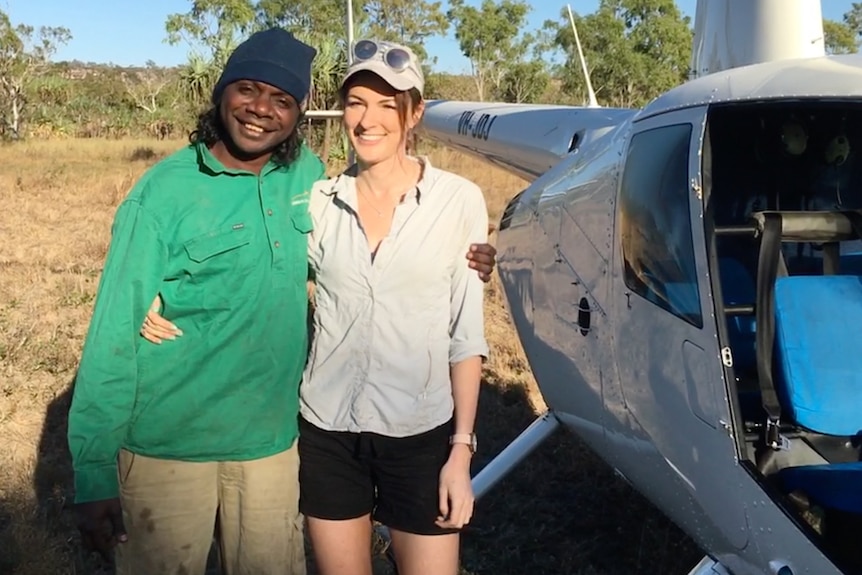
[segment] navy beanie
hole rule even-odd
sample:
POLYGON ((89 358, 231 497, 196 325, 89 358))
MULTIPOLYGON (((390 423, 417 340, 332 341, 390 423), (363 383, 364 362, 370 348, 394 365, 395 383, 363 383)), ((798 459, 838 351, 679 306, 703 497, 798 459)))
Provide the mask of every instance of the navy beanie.
POLYGON ((212 95, 212 102, 217 103, 227 85, 238 80, 259 81, 275 87, 293 96, 298 103, 302 103, 310 91, 312 62, 317 53, 315 49, 297 39, 288 31, 276 27, 254 33, 237 47, 228 59, 221 76, 215 86, 212 95))

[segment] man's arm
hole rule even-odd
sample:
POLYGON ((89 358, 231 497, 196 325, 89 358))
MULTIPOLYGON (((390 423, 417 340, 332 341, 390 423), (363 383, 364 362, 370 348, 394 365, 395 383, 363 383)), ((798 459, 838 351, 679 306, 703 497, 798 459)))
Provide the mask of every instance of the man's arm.
POLYGON ((136 201, 127 200, 118 208, 112 229, 112 237, 99 284, 92 317, 84 345, 75 384, 68 425, 68 441, 73 463, 77 503, 114 498, 118 495, 116 458, 125 436, 136 394, 138 364, 139 328, 164 276, 167 254, 158 223, 152 215, 136 201))

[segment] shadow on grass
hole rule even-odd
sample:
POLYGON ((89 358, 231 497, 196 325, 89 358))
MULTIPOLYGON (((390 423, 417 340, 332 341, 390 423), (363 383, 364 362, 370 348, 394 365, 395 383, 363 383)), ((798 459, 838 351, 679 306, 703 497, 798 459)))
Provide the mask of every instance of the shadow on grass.
MULTIPOLYGON (((611 469, 574 436, 561 428, 477 503, 474 518, 463 537, 462 554, 463 573, 473 575, 520 575, 524 574, 609 575, 636 573, 686 574, 702 555, 694 544, 648 502, 614 474, 611 469)), ((81 551, 71 511, 72 471, 66 439, 67 417, 72 391, 71 385, 47 407, 34 478, 36 501, 27 501, 26 494, 0 494, 0 573, 20 575, 63 574, 91 575, 112 573, 111 566, 81 551)), ((474 463, 474 475, 536 418, 523 387, 483 384, 477 426, 481 447, 474 463)), ((375 575, 391 575, 395 572, 379 553, 375 558, 375 575)), ((309 574, 316 573, 309 548, 309 574)))
POLYGON ((22 485, 16 492, 0 494, 0 574, 31 575, 100 574, 109 572, 109 568, 86 556, 80 549, 71 508, 71 489, 72 481, 71 460, 66 441, 67 415, 72 393, 71 381, 64 391, 55 397, 47 407, 39 442, 31 490, 22 485))
MULTIPOLYGON (((560 428, 477 503, 473 521, 463 537, 462 565, 465 572, 475 575, 565 574, 570 575, 625 575, 637 573, 687 574, 703 555, 688 537, 644 498, 623 481, 573 434, 560 428)), ((498 387, 483 384, 477 428, 483 456, 475 461, 474 475, 535 419, 522 386, 498 387)))

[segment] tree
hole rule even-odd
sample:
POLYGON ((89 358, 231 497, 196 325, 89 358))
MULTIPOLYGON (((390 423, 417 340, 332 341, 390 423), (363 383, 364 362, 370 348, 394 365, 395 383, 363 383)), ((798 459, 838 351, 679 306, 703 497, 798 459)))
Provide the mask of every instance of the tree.
POLYGON ((545 65, 540 59, 534 59, 527 61, 516 61, 508 67, 500 85, 500 95, 504 101, 517 103, 534 102, 546 91, 550 78, 545 65))
MULTIPOLYGON (((673 0, 601 0, 597 12, 584 17, 578 16, 576 22, 593 84, 599 100, 606 105, 629 107, 641 106, 659 94, 688 80, 693 34, 688 16, 684 18, 673 0)), ((573 93, 585 94, 583 74, 576 52, 574 37, 567 15, 562 13, 561 22, 547 21, 544 29, 553 37, 552 46, 564 52, 568 57, 559 71, 565 89, 573 93)))
POLYGON ((424 46, 426 39, 433 36, 446 34, 449 24, 446 15, 441 11, 441 1, 430 2, 426 0, 369 0, 363 3, 363 16, 357 23, 362 35, 405 44, 415 51, 418 57, 426 62, 426 70, 429 70, 428 64, 436 63, 436 57, 428 61, 428 55, 424 46))
POLYGON ((197 52, 191 52, 188 56, 187 64, 183 66, 180 73, 181 91, 185 93, 187 102, 196 108, 201 106, 208 102, 213 88, 217 80, 221 70, 214 62, 212 58, 208 58, 197 52))
POLYGON ((862 35, 862 2, 853 2, 851 5, 851 9, 843 15, 843 22, 851 31, 855 37, 862 35))
POLYGON ((166 42, 173 46, 185 40, 190 46, 189 60, 181 76, 186 92, 192 97, 191 101, 197 107, 208 100, 210 90, 215 83, 229 56, 242 39, 253 30, 255 23, 256 9, 251 0, 193 0, 192 7, 186 14, 175 13, 168 16, 165 26, 167 35, 166 42))
MULTIPOLYGON (((344 30, 346 15, 346 3, 341 0, 259 0, 257 7, 257 27, 264 28, 278 26, 290 31, 298 38, 315 48, 317 53, 312 65, 312 88, 309 100, 309 109, 326 109, 335 105, 338 84, 345 71, 346 63, 347 40, 344 30)), ((354 16, 360 16, 362 11, 354 7, 354 16)))
MULTIPOLYGON (((531 6, 521 0, 502 0, 499 4, 492 0, 483 0, 480 8, 468 5, 462 0, 450 0, 447 16, 455 25, 455 36, 464 55, 469 59, 480 102, 491 96, 499 96, 504 79, 509 75, 509 88, 523 84, 517 76, 510 73, 513 65, 517 65, 520 72, 540 73, 541 64, 529 64, 523 61, 523 55, 534 41, 530 34, 518 42, 518 36, 531 6)), ((524 91, 519 88, 515 92, 520 94, 524 91)))
POLYGON ((827 54, 844 54, 855 53, 858 49, 856 41, 856 34, 852 28, 846 23, 837 22, 829 19, 823 19, 824 41, 827 54))
POLYGON ((50 59, 59 45, 67 43, 71 38, 70 30, 62 27, 40 27, 34 39, 34 27, 22 24, 14 27, 6 12, 0 11, 0 131, 5 138, 21 139, 23 121, 27 103, 26 94, 26 86, 48 67, 50 59))
MULTIPOLYGON (((257 4, 257 21, 259 27, 264 28, 279 26, 295 34, 304 34, 311 35, 317 38, 334 38, 346 42, 345 32, 346 10, 346 3, 342 0, 259 0, 257 4)), ((364 14, 361 7, 362 2, 353 2, 354 12, 354 22, 361 22, 364 14)))
POLYGON ((860 36, 862 36, 862 3, 858 2, 853 2, 850 9, 844 14, 842 23, 824 19, 823 23, 825 40, 826 51, 831 54, 854 53, 858 51, 858 41, 860 36))
POLYGON ((124 72, 120 75, 129 96, 137 107, 151 114, 155 114, 159 108, 159 98, 161 93, 171 82, 172 78, 166 71, 158 68, 154 62, 149 60, 143 70, 136 70, 130 73, 124 72))
MULTIPOLYGON (((347 61, 343 47, 344 43, 332 37, 328 37, 316 42, 317 54, 312 65, 312 86, 309 94, 308 109, 315 110, 335 109, 339 104, 337 90, 346 70, 347 61)), ((325 118, 324 123, 324 131, 320 155, 324 163, 328 163, 333 144, 333 122, 332 118, 325 118)), ((346 147, 342 146, 344 154, 346 157, 346 147)), ((304 41, 311 43, 308 38, 304 41)))
POLYGON ((256 10, 251 0, 193 0, 192 8, 185 14, 174 13, 168 16, 165 26, 168 44, 175 45, 184 40, 196 51, 202 48, 206 50, 217 65, 223 66, 227 58, 244 35, 250 32, 255 22, 256 10))

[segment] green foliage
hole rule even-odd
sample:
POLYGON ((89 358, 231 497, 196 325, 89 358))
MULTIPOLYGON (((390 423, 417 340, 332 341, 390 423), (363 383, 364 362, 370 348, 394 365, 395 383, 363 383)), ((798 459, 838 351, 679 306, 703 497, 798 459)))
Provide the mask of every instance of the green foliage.
POLYGON ((191 10, 185 14, 173 14, 168 16, 165 26, 167 34, 166 41, 173 46, 184 40, 196 51, 203 49, 218 67, 223 66, 227 58, 243 36, 251 31, 255 22, 256 10, 251 0, 193 0, 191 10))
POLYGON ((543 82, 539 77, 544 73, 544 64, 538 59, 528 62, 523 59, 535 41, 530 34, 518 39, 531 6, 522 0, 503 0, 498 3, 493 0, 484 0, 479 8, 466 4, 465 0, 450 0, 447 16, 455 25, 455 36, 463 54, 470 60, 479 100, 498 99, 506 95, 517 94, 516 102, 525 101, 520 97, 531 95, 520 87, 531 81, 543 82), (519 73, 526 73, 528 77, 518 78, 519 73))
MULTIPOLYGON (((184 40, 193 48, 182 77, 191 98, 201 106, 205 102, 228 56, 242 38, 257 30, 275 26, 283 27, 319 50, 313 68, 313 84, 318 87, 309 104, 312 109, 333 106, 335 88, 346 64, 347 47, 344 32, 347 5, 341 0, 194 0, 188 13, 170 15, 166 23, 167 41, 173 45, 184 40)), ((428 37, 445 33, 449 25, 440 8, 440 3, 423 0, 374 0, 354 3, 354 27, 358 35, 393 40, 409 45, 424 59, 426 55, 423 43, 428 37)))
MULTIPOLYGON (((346 3, 341 0, 259 0, 257 4, 257 25, 264 28, 280 26, 294 33, 305 33, 320 37, 343 38, 346 15, 346 3)), ((354 20, 361 18, 361 2, 356 1, 354 5, 354 20)))
POLYGON ((473 79, 465 75, 458 75, 446 73, 433 73, 426 78, 425 90, 425 94, 428 99, 470 100, 476 98, 476 91, 473 79))
MULTIPOLYGON (((441 8, 441 1, 430 2, 426 0, 368 0, 363 3, 363 18, 358 22, 361 35, 398 42, 410 46, 422 60, 426 60, 428 56, 423 44, 427 38, 444 34, 448 31, 449 23, 441 8)), ((436 57, 427 63, 436 63, 436 57)))
POLYGON ((535 102, 546 92, 550 79, 543 61, 535 58, 529 61, 517 60, 508 64, 497 92, 504 101, 517 103, 535 102))
POLYGON ((852 2, 850 10, 843 15, 842 23, 826 19, 823 20, 825 47, 828 54, 840 54, 857 53, 859 44, 859 39, 862 34, 862 2, 852 2))
POLYGON ((191 52, 188 58, 188 63, 182 68, 180 75, 181 89, 189 102, 200 107, 205 106, 210 99, 211 93, 220 75, 221 69, 216 63, 215 59, 208 59, 196 52, 191 52))
MULTIPOLYGON (((165 22, 166 42, 173 44, 184 42, 189 46, 189 60, 177 69, 160 69, 153 65, 135 69, 57 65, 27 83, 25 92, 34 103, 28 114, 31 134, 117 137, 145 134, 160 137, 183 136, 193 128, 198 113, 209 105, 211 91, 229 54, 242 39, 258 29, 281 25, 319 50, 312 69, 312 89, 306 106, 310 109, 331 109, 339 106, 337 90, 346 65, 345 4, 342 0, 189 0, 189 11, 170 15, 165 22)), ((447 33, 451 22, 462 52, 470 59, 474 72, 470 77, 432 72, 430 59, 425 60, 428 98, 487 99, 521 102, 571 102, 571 93, 580 94, 579 66, 565 64, 550 72, 547 52, 570 48, 567 25, 561 23, 553 34, 525 31, 530 5, 524 0, 484 0, 478 8, 459 0, 451 0, 445 13, 439 0, 371 0, 354 3, 353 18, 357 36, 394 40, 411 46, 423 58, 427 39, 447 33)), ((602 81, 600 91, 607 96, 619 91, 620 77, 640 79, 629 86, 632 101, 643 94, 644 77, 660 78, 665 85, 680 76, 677 53, 667 54, 668 37, 689 35, 686 21, 680 19, 683 35, 675 25, 679 15, 671 0, 604 0, 597 13, 580 22, 588 28, 581 32, 592 44, 587 57, 602 81)), ((336 158, 346 154, 347 147, 336 122, 312 123, 307 131, 314 147, 336 158)))
POLYGON ((37 35, 33 26, 22 24, 14 26, 6 13, 0 10, 0 137, 7 139, 19 139, 22 134, 24 120, 28 105, 28 84, 41 75, 59 45, 67 43, 71 38, 70 30, 60 27, 40 27, 37 35))
POLYGON ((856 38, 858 33, 846 22, 837 22, 832 20, 824 19, 823 24, 825 46, 827 54, 842 54, 855 53, 858 48, 856 38))
MULTIPOLYGON (((344 0, 188 0, 189 11, 170 15, 165 22, 166 42, 189 44, 188 62, 176 68, 163 69, 152 63, 136 68, 49 62, 57 47, 72 38, 68 29, 13 26, 7 15, 0 10, 0 137, 45 136, 123 137, 128 136, 185 137, 194 127, 198 113, 210 105, 210 93, 230 52, 244 38, 256 30, 274 26, 284 27, 318 50, 312 69, 312 88, 307 105, 310 110, 338 108, 337 90, 347 64, 346 11, 344 0)), ((545 22, 542 30, 526 30, 531 4, 525 0, 483 0, 480 4, 451 0, 445 13, 437 0, 372 0, 354 2, 353 18, 357 36, 395 40, 409 45, 422 57, 426 40, 452 30, 463 54, 471 61, 472 74, 462 75, 434 72, 431 58, 425 61, 427 98, 575 104, 587 102, 584 78, 567 12, 563 10, 558 20, 545 22)), ((595 13, 575 16, 593 86, 602 105, 636 107, 687 79, 692 38, 691 22, 681 14, 673 0, 601 0, 595 13)), ((855 2, 840 22, 824 20, 825 40, 829 53, 855 52, 862 32, 862 2, 855 2)), ((306 131, 314 148, 335 161, 346 157, 348 147, 337 121, 309 122, 306 131)))
POLYGON ((843 15, 843 22, 853 33, 858 38, 862 33, 862 2, 853 2, 851 5, 851 9, 843 15))
POLYGON ((52 67, 27 87, 33 104, 28 118, 28 132, 33 136, 101 137, 116 138, 145 135, 150 137, 163 138, 185 135, 192 128, 197 110, 184 101, 180 85, 177 81, 178 71, 154 68, 135 70, 112 67, 85 68, 61 64, 52 67), (152 112, 143 109, 136 96, 129 92, 130 87, 135 88, 134 80, 127 79, 138 73, 148 73, 164 85, 155 97, 156 106, 152 112))
MULTIPOLYGON (((593 86, 600 104, 624 107, 640 107, 659 94, 683 82, 688 78, 693 34, 688 16, 684 18, 673 0, 601 0, 598 11, 590 15, 575 18, 593 86)), ((547 21, 543 29, 551 39, 549 48, 561 50, 568 57, 558 72, 566 90, 581 96, 582 101, 586 102, 586 90, 580 63, 577 57, 574 36, 567 15, 564 11, 559 22, 547 21)))
POLYGON ((187 97, 197 106, 205 105, 224 65, 235 47, 239 44, 243 37, 254 31, 256 22, 256 6, 249 0, 193 0, 191 9, 185 14, 170 14, 165 23, 166 42, 172 45, 185 41, 190 46, 189 59, 181 75, 187 97))

